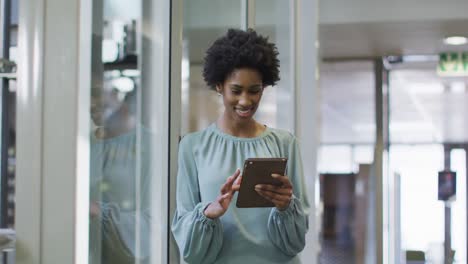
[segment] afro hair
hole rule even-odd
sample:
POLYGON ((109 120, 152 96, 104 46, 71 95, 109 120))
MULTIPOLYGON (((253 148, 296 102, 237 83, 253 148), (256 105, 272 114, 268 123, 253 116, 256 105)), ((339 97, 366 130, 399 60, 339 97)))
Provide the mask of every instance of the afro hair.
POLYGON ((257 34, 254 30, 250 29, 246 31, 235 29, 229 29, 225 35, 217 39, 208 49, 205 56, 204 61, 203 77, 207 85, 214 89, 217 84, 223 83, 226 79, 235 69, 246 68, 250 68, 258 71, 262 77, 263 86, 275 85, 280 80, 279 73, 279 64, 277 47, 272 43, 268 42, 268 38, 257 34))

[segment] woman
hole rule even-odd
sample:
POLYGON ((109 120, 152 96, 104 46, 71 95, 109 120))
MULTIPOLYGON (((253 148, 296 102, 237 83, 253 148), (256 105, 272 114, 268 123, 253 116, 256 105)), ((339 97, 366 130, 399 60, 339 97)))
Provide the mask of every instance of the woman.
POLYGON ((177 208, 172 226, 173 233, 183 257, 189 263, 300 263, 298 253, 305 247, 305 234, 308 228, 308 205, 303 180, 301 159, 296 138, 286 131, 270 128, 255 121, 254 115, 260 103, 265 87, 275 84, 279 79, 279 66, 278 53, 275 45, 252 30, 245 31, 230 29, 226 35, 216 40, 207 51, 203 73, 206 83, 217 91, 222 97, 225 109, 217 121, 204 130, 186 135, 180 143, 177 188, 177 208), (241 175, 239 168, 243 165, 245 159, 256 157, 288 157, 287 175, 272 175, 282 182, 282 186, 266 185, 256 185, 256 191, 261 195, 275 204, 275 208, 259 208, 243 209, 235 207, 236 192, 240 189, 241 175))

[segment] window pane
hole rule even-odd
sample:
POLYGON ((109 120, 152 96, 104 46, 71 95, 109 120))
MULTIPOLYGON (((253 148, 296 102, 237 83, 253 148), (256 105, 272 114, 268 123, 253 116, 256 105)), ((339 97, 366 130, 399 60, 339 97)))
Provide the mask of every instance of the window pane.
POLYGON ((165 1, 151 2, 147 0, 126 0, 114 1, 102 0, 93 2, 92 74, 90 120, 91 124, 90 139, 90 194, 89 263, 95 264, 146 263, 161 263, 160 251, 168 242, 159 236, 160 229, 152 227, 166 224, 167 216, 161 215, 162 210, 154 210, 162 207, 162 197, 167 196, 167 187, 161 187, 162 177, 168 177, 166 167, 158 165, 167 163, 167 145, 158 138, 168 139, 164 135, 168 129, 167 120, 163 118, 169 102, 165 95, 169 89, 163 81, 168 77, 163 75, 168 66, 168 57, 160 56, 169 42, 168 35, 164 35, 164 30, 170 26, 167 19, 167 26, 162 23, 157 10, 162 10, 165 1))
POLYGON ((241 28, 241 1, 223 0, 212 1, 210 0, 184 0, 183 50, 182 77, 182 121, 181 125, 182 135, 205 128, 217 118, 223 109, 221 98, 217 93, 209 88, 205 83, 202 75, 203 65, 203 61, 206 49, 210 46, 211 42, 226 32, 228 28, 241 28))
POLYGON ((321 102, 321 118, 322 122, 321 133, 321 140, 322 144, 340 143, 345 144, 373 144, 375 140, 375 85, 373 63, 370 61, 351 61, 349 62, 331 62, 323 63, 320 70, 321 102))
POLYGON ((294 105, 290 102, 294 102, 294 86, 292 81, 293 77, 291 70, 293 57, 291 51, 292 32, 290 29, 290 23, 291 19, 290 12, 290 1, 276 0, 255 0, 255 27, 256 31, 268 37, 272 42, 276 43, 279 52, 280 68, 280 75, 281 79, 276 86, 267 88, 264 92, 262 99, 262 106, 258 109, 257 116, 259 121, 272 127, 276 127, 286 129, 292 131, 294 128, 294 119, 290 118, 294 115, 294 105))
POLYGON ((398 173, 401 177, 401 209, 401 244, 402 250, 414 250, 427 252, 427 257, 436 263, 440 263, 438 257, 438 249, 443 245, 444 235, 444 206, 443 202, 437 200, 437 173, 443 169, 443 147, 440 145, 393 145, 390 150, 390 158, 391 162, 390 169, 391 173, 398 173))
POLYGON ((318 171, 321 173, 350 173, 353 171, 352 156, 352 150, 350 146, 344 145, 338 145, 334 146, 322 146, 319 148, 318 163, 318 171))
POLYGON ((466 251, 467 245, 466 226, 467 220, 466 218, 467 214, 466 207, 467 209, 466 198, 466 170, 467 166, 466 161, 466 151, 463 149, 455 149, 451 151, 451 170, 456 172, 457 177, 456 182, 456 198, 452 205, 452 247, 455 251, 455 263, 466 263, 467 261, 466 251))
POLYGON ((375 89, 374 66, 372 61, 339 61, 335 62, 323 62, 320 69, 321 103, 321 146, 318 155, 318 169, 321 174, 321 189, 324 193, 321 197, 322 208, 321 217, 322 222, 320 239, 321 245, 321 251, 319 257, 320 263, 362 263, 365 257, 372 257, 375 252, 371 241, 376 236, 374 222, 370 220, 374 214, 375 188, 373 184, 373 167, 376 129, 375 120, 375 89))

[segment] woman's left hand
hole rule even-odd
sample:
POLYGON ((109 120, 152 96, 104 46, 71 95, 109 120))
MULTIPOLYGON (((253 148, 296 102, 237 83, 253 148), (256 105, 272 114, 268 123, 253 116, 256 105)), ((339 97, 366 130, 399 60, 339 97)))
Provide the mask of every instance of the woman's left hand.
POLYGON ((286 210, 291 202, 293 192, 293 188, 291 183, 288 177, 282 175, 276 174, 272 174, 272 177, 280 181, 283 185, 277 186, 269 184, 259 184, 255 186, 255 190, 262 196, 275 204, 275 207, 280 210, 286 210))

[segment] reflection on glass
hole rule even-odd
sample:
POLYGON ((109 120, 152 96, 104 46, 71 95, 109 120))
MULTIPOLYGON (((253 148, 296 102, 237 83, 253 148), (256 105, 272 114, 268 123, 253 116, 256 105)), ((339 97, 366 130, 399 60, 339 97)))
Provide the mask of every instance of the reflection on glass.
POLYGON ((149 237, 141 237, 141 248, 136 248, 137 236, 148 234, 150 217, 149 210, 148 190, 144 189, 148 186, 148 162, 143 159, 140 183, 138 183, 137 166, 137 156, 146 157, 144 148, 137 151, 137 127, 135 113, 135 91, 125 94, 123 99, 119 100, 117 91, 113 88, 93 88, 92 97, 91 117, 96 127, 91 135, 90 208, 90 243, 91 263, 133 263, 137 257, 144 259, 149 255, 149 237), (140 192, 136 194, 137 184, 141 185, 140 192), (139 225, 140 230, 136 230, 139 225))
POLYGON ((89 258, 91 264, 117 264, 150 263, 150 236, 151 232, 150 193, 149 149, 150 133, 140 122, 138 98, 141 92, 139 85, 140 72, 137 66, 136 35, 136 25, 140 15, 130 15, 126 10, 136 4, 131 1, 94 1, 93 34, 92 82, 90 116, 92 124, 90 154, 90 197, 89 258))

